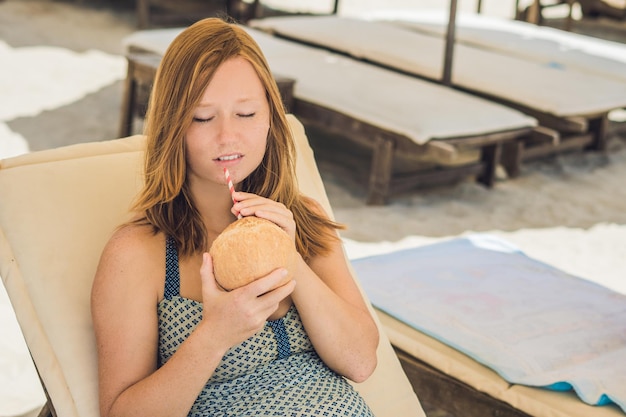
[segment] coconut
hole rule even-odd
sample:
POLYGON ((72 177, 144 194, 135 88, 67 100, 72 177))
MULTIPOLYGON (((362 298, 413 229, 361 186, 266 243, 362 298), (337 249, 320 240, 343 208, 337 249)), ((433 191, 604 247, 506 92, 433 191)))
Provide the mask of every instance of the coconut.
POLYGON ((285 231, 271 221, 253 216, 249 216, 235 221, 226 228, 214 241, 209 252, 213 259, 214 273, 216 280, 221 287, 229 291, 249 283, 268 274, 278 268, 285 268, 288 273, 277 286, 282 285, 292 279, 296 268, 297 254, 294 243, 285 231))

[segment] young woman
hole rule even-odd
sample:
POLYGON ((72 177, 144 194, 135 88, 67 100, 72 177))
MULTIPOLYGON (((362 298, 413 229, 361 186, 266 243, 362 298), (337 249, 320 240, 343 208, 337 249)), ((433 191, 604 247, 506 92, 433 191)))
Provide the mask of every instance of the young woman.
POLYGON ((92 310, 98 348, 101 417, 126 416, 305 416, 309 415, 368 416, 372 413, 347 380, 363 381, 375 370, 378 330, 349 271, 337 233, 339 225, 330 220, 318 203, 300 194, 296 185, 294 144, 276 84, 258 44, 240 27, 217 18, 208 18, 189 27, 174 40, 164 56, 155 81, 146 123, 145 185, 136 202, 137 218, 116 230, 103 252, 92 290, 92 310), (217 235, 239 215, 260 217, 274 222, 294 241, 300 255, 294 279, 271 291, 286 273, 281 268, 245 286, 229 292, 220 290, 213 275, 212 259, 207 252, 217 235), (227 167, 236 186, 234 205, 222 171, 227 167))

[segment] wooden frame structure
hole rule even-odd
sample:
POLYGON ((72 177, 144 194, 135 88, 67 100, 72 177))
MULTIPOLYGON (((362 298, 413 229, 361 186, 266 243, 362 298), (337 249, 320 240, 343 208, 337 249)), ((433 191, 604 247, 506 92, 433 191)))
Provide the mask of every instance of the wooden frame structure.
POLYGON ((396 353, 417 395, 423 403, 436 405, 437 409, 442 410, 456 416, 471 417, 533 417, 521 411, 504 402, 480 391, 438 370, 400 349, 395 348, 396 353))

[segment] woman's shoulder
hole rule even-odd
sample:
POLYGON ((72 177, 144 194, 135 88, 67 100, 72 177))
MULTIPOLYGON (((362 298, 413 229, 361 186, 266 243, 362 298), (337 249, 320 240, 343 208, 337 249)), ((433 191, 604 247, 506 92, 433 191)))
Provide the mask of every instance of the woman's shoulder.
POLYGON ((153 227, 133 224, 128 224, 116 229, 103 249, 94 282, 95 287, 101 292, 111 291, 116 294, 124 288, 136 290, 141 287, 147 290, 143 293, 157 295, 161 285, 158 277, 164 276, 165 254, 165 239, 162 233, 154 233, 153 227))
POLYGON ((158 255, 165 253, 165 238, 163 233, 156 232, 152 226, 148 225, 130 223, 122 226, 115 230, 104 248, 101 261, 115 263, 121 266, 128 264, 140 265, 144 263, 148 264, 153 263, 158 255))
POLYGON ((107 247, 111 247, 113 250, 136 251, 148 250, 152 247, 160 243, 164 243, 164 237, 162 233, 155 231, 151 225, 143 224, 130 223, 122 226, 115 230, 111 236, 107 245, 107 247))

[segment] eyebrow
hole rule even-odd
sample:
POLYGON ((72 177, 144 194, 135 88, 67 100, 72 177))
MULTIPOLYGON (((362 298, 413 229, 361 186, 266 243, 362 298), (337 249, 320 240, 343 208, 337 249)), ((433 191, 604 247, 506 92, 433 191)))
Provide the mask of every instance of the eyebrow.
MULTIPOLYGON (((236 100, 237 105, 238 104, 250 102, 261 101, 261 99, 259 98, 245 97, 247 98, 243 98, 236 100)), ((212 102, 208 103, 206 103, 201 102, 195 107, 210 107, 216 104, 212 102)))

